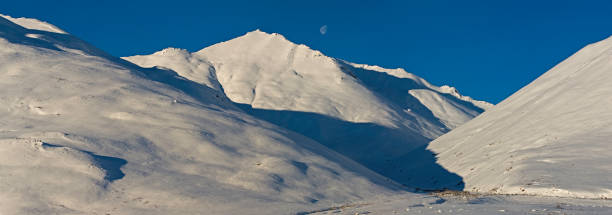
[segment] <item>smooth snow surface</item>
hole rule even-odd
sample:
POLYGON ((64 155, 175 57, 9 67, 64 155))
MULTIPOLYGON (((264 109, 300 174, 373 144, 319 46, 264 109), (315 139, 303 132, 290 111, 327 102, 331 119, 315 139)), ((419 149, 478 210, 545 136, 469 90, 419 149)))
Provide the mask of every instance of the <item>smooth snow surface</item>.
POLYGON ((513 194, 526 194, 594 198, 612 198, 612 37, 603 41, 587 46, 543 75, 533 82, 482 115, 432 142, 428 148, 438 154, 440 164, 463 177, 467 191, 513 194))
MULTIPOLYGON (((205 77, 196 82, 186 80, 172 71, 161 69, 145 69, 111 56, 67 34, 28 29, 0 17, 0 148, 0 214, 261 214, 263 210, 268 214, 279 214, 343 202, 360 200, 376 194, 397 192, 398 186, 381 176, 307 138, 248 115, 238 108, 213 86, 208 87, 205 77)), ((199 68, 208 68, 204 62, 199 68)))
POLYGON ((252 115, 289 129, 315 140, 341 153, 382 174, 408 186, 429 189, 453 188, 461 179, 436 164, 431 152, 423 150, 426 143, 476 116, 491 105, 485 102, 475 101, 468 97, 460 95, 455 89, 447 86, 436 87, 419 77, 400 69, 387 69, 376 66, 356 64, 325 56, 321 52, 290 42, 280 34, 270 34, 257 30, 240 37, 205 48, 195 53, 169 48, 150 55, 141 55, 123 58, 141 66, 172 69, 185 78, 218 90, 238 106, 252 115), (405 168, 415 165, 424 170, 408 172, 405 168), (432 180, 431 176, 439 176, 447 181, 432 180))

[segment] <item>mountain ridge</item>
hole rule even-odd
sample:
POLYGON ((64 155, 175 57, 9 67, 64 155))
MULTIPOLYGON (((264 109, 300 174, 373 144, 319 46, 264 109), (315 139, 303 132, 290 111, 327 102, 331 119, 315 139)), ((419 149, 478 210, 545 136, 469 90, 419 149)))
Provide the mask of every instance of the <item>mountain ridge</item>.
POLYGON ((233 39, 215 44, 192 53, 172 48, 156 52, 151 55, 139 55, 122 58, 144 67, 156 67, 172 69, 184 77, 209 86, 213 86, 239 107, 253 116, 294 131, 321 143, 400 183, 424 189, 439 189, 449 186, 456 186, 459 179, 435 164, 430 152, 425 151, 423 146, 433 139, 478 115, 491 105, 484 102, 478 102, 459 94, 454 88, 446 86, 440 87, 434 86, 425 80, 400 68, 392 69, 353 63, 327 56, 302 44, 293 43, 280 34, 255 30, 233 39), (403 163, 417 162, 416 157, 426 160, 428 168, 434 169, 436 174, 449 175, 448 184, 430 180, 429 176, 407 173, 403 168, 403 163), (198 66, 205 61, 205 67, 198 66))

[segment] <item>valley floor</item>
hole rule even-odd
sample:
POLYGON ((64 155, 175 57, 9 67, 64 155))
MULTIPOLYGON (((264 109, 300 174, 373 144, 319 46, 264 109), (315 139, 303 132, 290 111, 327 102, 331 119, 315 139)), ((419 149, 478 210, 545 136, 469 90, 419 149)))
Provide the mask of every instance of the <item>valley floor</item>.
POLYGON ((441 193, 439 194, 407 194, 390 197, 383 197, 367 202, 361 202, 350 204, 338 205, 311 211, 299 212, 298 215, 305 215, 310 214, 314 215, 327 214, 339 215, 342 214, 359 215, 394 214, 463 214, 470 215, 513 214, 612 214, 612 201, 605 199, 583 199, 514 195, 478 195, 463 193, 441 193))

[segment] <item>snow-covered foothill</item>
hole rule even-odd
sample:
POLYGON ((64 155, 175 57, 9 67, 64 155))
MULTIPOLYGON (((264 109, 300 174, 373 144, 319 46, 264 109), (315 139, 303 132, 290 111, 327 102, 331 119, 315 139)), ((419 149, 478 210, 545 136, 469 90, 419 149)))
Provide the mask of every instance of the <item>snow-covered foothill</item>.
POLYGON ((612 198, 612 84, 612 37, 600 42, 589 45, 556 66, 516 93, 478 117, 432 142, 428 148, 438 154, 438 162, 446 168, 462 177, 467 191, 508 194, 525 194, 589 198, 612 198))

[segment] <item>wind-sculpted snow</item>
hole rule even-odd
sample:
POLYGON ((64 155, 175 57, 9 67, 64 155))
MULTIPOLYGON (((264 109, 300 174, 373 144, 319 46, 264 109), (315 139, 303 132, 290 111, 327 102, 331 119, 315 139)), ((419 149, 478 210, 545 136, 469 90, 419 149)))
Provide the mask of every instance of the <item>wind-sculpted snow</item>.
POLYGON ((243 110, 258 118, 263 119, 306 136, 382 174, 408 186, 423 189, 461 188, 461 178, 436 164, 431 152, 424 149, 426 143, 479 114, 491 105, 458 94, 454 88, 433 86, 423 79, 401 69, 387 69, 379 67, 352 63, 329 57, 304 45, 293 44, 280 34, 270 34, 257 30, 240 37, 208 47, 194 53, 172 48, 165 49, 151 55, 141 55, 122 58, 144 67, 155 66, 172 70, 186 78, 218 90, 243 110), (406 166, 420 166, 420 171, 406 171, 406 166))
POLYGON ((217 89, 181 77, 175 71, 159 68, 145 69, 111 56, 67 34, 25 28, 0 17, 0 110, 0 214, 260 214, 264 211, 269 214, 279 214, 343 202, 359 200, 376 194, 396 192, 400 187, 385 178, 307 138, 251 116, 239 109, 217 89))
POLYGON ((612 37, 603 41, 587 46, 484 114, 432 142, 428 148, 438 154, 440 164, 463 177, 468 191, 514 194, 528 194, 596 198, 612 198, 612 84, 612 37))

